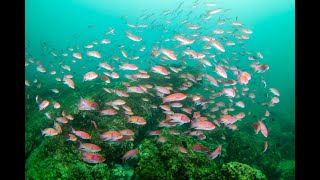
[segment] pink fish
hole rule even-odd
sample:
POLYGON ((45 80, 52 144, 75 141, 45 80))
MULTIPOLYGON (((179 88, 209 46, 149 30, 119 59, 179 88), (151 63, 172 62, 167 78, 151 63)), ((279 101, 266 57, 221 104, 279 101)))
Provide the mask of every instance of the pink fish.
POLYGON ((181 133, 177 130, 171 129, 170 131, 169 129, 169 134, 174 135, 179 135, 181 133))
POLYGON ((124 129, 126 130, 120 130, 119 132, 124 136, 130 136, 134 135, 134 132, 133 131, 129 129, 124 129))
POLYGON ((177 125, 175 122, 170 122, 170 120, 164 120, 160 122, 158 126, 161 127, 173 127, 177 125))
POLYGON ((229 97, 233 97, 231 98, 235 97, 235 90, 231 88, 224 88, 222 91, 222 93, 229 97))
POLYGON ((214 9, 207 11, 207 14, 210 15, 215 14, 221 11, 223 9, 219 8, 215 8, 217 9, 214 9))
POLYGON ((200 144, 194 144, 191 149, 194 151, 202 153, 200 152, 209 152, 209 149, 200 144))
POLYGON ((103 39, 99 42, 102 44, 109 44, 111 41, 108 39, 103 39))
POLYGON ((190 40, 182 36, 180 36, 176 35, 178 36, 174 36, 175 39, 179 41, 180 41, 181 44, 186 45, 192 44, 195 40, 190 40))
POLYGON ((188 151, 183 147, 179 146, 175 146, 176 149, 180 151, 180 152, 184 154, 188 153, 188 151))
POLYGON ((208 121, 199 121, 197 122, 192 122, 191 127, 189 128, 194 128, 200 130, 211 130, 215 129, 215 127, 213 123, 208 121))
POLYGON ((76 141, 77 139, 77 137, 76 136, 72 134, 68 134, 66 141, 76 141))
POLYGON ((267 141, 264 141, 264 149, 263 153, 267 150, 268 146, 268 145, 267 141))
POLYGON ((224 78, 227 78, 227 74, 225 70, 220 66, 215 65, 215 70, 217 74, 224 78))
POLYGON ((130 86, 132 87, 128 87, 128 92, 140 93, 144 93, 144 91, 141 87, 135 86, 130 86))
POLYGON ((73 134, 74 134, 79 137, 83 139, 91 139, 91 135, 83 131, 78 131, 74 130, 70 125, 73 134))
POLYGON ((57 121, 65 124, 69 122, 68 121, 65 117, 57 117, 56 120, 57 121))
POLYGON ((161 66, 154 66, 150 69, 154 72, 157 73, 164 75, 167 75, 171 73, 168 71, 168 70, 161 66))
POLYGON ((53 105, 55 109, 59 109, 61 107, 59 103, 57 102, 53 102, 53 105))
POLYGON ((63 78, 64 84, 67 84, 70 88, 74 89, 75 87, 74 82, 69 78, 65 77, 63 78))
POLYGON ((280 96, 280 94, 278 90, 274 88, 270 88, 269 91, 270 89, 270 93, 271 91, 274 95, 279 96, 280 96))
POLYGON ((184 100, 187 96, 185 94, 181 93, 175 93, 170 95, 169 95, 165 97, 162 99, 162 103, 175 101, 179 101, 184 100))
POLYGON ((208 159, 212 159, 211 160, 216 158, 217 156, 221 154, 221 151, 222 145, 220 144, 215 151, 214 150, 211 154, 207 155, 208 159))
POLYGON ((164 54, 172 60, 177 60, 177 58, 174 52, 174 51, 163 48, 160 49, 161 53, 163 53, 164 54))
POLYGON ((85 162, 92 163, 100 163, 105 161, 106 159, 99 154, 87 152, 83 152, 81 153, 81 157, 85 162))
POLYGON ((107 83, 110 83, 111 82, 109 78, 106 76, 99 76, 101 80, 102 80, 107 83))
POLYGON ((44 109, 49 105, 49 101, 47 100, 43 100, 39 106, 39 111, 43 110, 44 109))
POLYGON ((217 79, 215 79, 211 76, 207 74, 204 76, 209 80, 211 84, 217 87, 219 87, 218 82, 215 80, 217 79))
POLYGON ((129 150, 129 151, 125 153, 121 159, 123 160, 121 161, 125 161, 134 157, 139 153, 139 150, 137 149, 132 149, 134 150, 129 150))
POLYGON ((83 78, 84 81, 90 81, 98 77, 98 74, 94 72, 89 72, 85 74, 83 78))
POLYGON ((98 146, 94 144, 88 143, 82 143, 79 139, 80 147, 79 145, 79 150, 87 152, 97 152, 101 151, 101 148, 98 146))
POLYGON ((46 69, 42 66, 38 65, 40 66, 37 66, 36 70, 37 68, 37 72, 38 71, 42 73, 45 73, 46 71, 46 69))
POLYGON ((132 34, 130 32, 126 32, 127 37, 132 40, 138 42, 142 40, 142 38, 132 34))
POLYGON ((139 125, 145 125, 147 123, 145 119, 143 117, 137 116, 129 116, 128 118, 128 122, 131 123, 139 125))
POLYGON ((46 112, 45 115, 48 119, 52 119, 52 115, 48 112, 46 112))
POLYGON ((162 136, 158 136, 160 137, 157 139, 157 142, 164 143, 166 142, 166 138, 162 136))
POLYGON ((190 118, 184 114, 179 113, 175 113, 173 116, 169 116, 171 120, 171 122, 175 122, 181 124, 187 123, 190 122, 190 118))
POLYGON ((104 133, 99 135, 101 140, 106 141, 114 141, 122 138, 123 136, 120 132, 116 131, 106 131, 108 132, 104 132, 104 133))
POLYGON ((255 129, 255 133, 258 134, 258 133, 261 129, 259 122, 256 122, 252 124, 252 127, 255 129))
POLYGON ((113 109, 107 109, 103 110, 99 113, 102 115, 113 115, 117 114, 117 111, 113 109))
POLYGON ((137 70, 138 68, 139 67, 134 64, 130 64, 126 63, 121 66, 119 66, 119 69, 128 70, 137 70))
POLYGON ((82 59, 82 55, 79 53, 73 53, 73 57, 78 59, 82 59))
POLYGON ((209 42, 212 44, 210 45, 212 45, 217 49, 222 52, 225 52, 225 49, 222 45, 222 44, 217 41, 213 40, 209 42))
POLYGON ((90 56, 97 58, 101 58, 101 54, 97 51, 89 51, 88 50, 87 55, 90 56))
POLYGON ((270 114, 268 110, 266 110, 265 115, 266 116, 268 117, 270 114))
POLYGON ((79 108, 79 110, 95 110, 99 109, 99 105, 93 101, 84 100, 81 96, 80 101, 80 102, 78 106, 79 108))
POLYGON ((46 136, 54 136, 58 134, 58 131, 55 129, 51 128, 47 128, 44 130, 41 129, 41 131, 42 137, 43 135, 46 136))
POLYGON ((111 66, 105 62, 101 62, 99 65, 99 67, 105 68, 106 69, 112 71, 114 70, 114 67, 111 66))
POLYGON ((260 121, 262 120, 258 121, 261 129, 262 134, 266 137, 268 137, 268 131, 266 127, 262 121, 260 121))
POLYGON ((271 104, 279 103, 280 101, 278 97, 273 97, 271 100, 271 104))

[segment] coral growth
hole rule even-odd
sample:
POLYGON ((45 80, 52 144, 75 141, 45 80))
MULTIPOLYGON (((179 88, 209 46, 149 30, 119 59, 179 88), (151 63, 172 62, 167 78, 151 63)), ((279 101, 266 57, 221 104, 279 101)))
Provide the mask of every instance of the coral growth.
POLYGON ((229 180, 235 179, 240 180, 265 180, 267 179, 265 175, 259 170, 253 168, 246 164, 241 163, 237 162, 229 162, 231 163, 224 164, 221 169, 222 179, 229 180))

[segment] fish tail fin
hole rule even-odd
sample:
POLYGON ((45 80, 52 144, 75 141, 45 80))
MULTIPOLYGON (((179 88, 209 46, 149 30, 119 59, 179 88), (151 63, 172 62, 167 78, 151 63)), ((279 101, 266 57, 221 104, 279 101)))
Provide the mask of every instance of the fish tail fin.
POLYGON ((41 129, 40 128, 42 136, 44 135, 44 131, 41 129))
POLYGON ((207 157, 207 159, 211 160, 209 159, 211 159, 210 154, 210 152, 208 152, 207 157))
POLYGON ((83 143, 79 140, 78 139, 79 145, 79 149, 82 149, 84 147, 83 143))
POLYGON ((194 128, 196 125, 194 121, 191 121, 191 125, 189 129, 194 128))
POLYGON ((126 115, 127 119, 127 122, 130 122, 130 116, 128 115, 126 115))
POLYGON ((166 114, 166 119, 164 120, 170 120, 171 118, 172 117, 168 114, 166 114))
POLYGON ((166 103, 167 101, 168 100, 164 97, 163 99, 162 97, 162 104, 166 103))
POLYGON ((80 96, 80 104, 84 103, 84 99, 80 96))
POLYGON ((103 140, 103 137, 100 133, 99 136, 100 140, 103 140))
POLYGON ((71 124, 69 127, 71 128, 72 133, 76 132, 75 131, 72 127, 71 124))

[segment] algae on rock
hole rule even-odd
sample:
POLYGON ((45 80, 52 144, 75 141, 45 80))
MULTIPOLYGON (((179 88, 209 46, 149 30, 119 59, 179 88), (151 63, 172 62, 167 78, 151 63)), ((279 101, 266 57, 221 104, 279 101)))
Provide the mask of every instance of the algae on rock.
POLYGON ((249 165, 237 162, 229 162, 231 163, 224 164, 221 169, 221 172, 223 179, 228 180, 232 179, 241 180, 264 180, 268 179, 266 177, 261 171, 251 167, 249 165))

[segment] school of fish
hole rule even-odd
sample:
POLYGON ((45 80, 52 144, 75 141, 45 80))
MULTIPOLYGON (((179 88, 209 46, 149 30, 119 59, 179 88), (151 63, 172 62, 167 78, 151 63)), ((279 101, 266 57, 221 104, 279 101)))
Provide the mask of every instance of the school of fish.
MULTIPOLYGON (((76 44, 61 51, 51 50, 48 56, 56 60, 49 65, 44 62, 45 58, 36 58, 26 52, 25 71, 30 71, 38 75, 36 79, 25 79, 26 88, 35 88, 40 89, 42 84, 46 83, 43 77, 55 79, 57 84, 62 84, 76 92, 79 85, 91 82, 102 83, 105 94, 116 94, 118 98, 108 102, 98 103, 99 99, 89 99, 79 96, 76 106, 80 112, 85 111, 98 111, 100 116, 113 117, 124 113, 127 117, 127 123, 134 124, 137 129, 123 129, 119 130, 105 129, 100 129, 104 133, 98 134, 99 140, 109 143, 120 143, 124 141, 135 141, 134 136, 139 127, 148 124, 152 120, 140 116, 138 112, 133 112, 130 105, 125 102, 134 94, 141 94, 142 98, 135 101, 143 101, 160 102, 149 107, 140 107, 141 111, 148 111, 149 108, 162 110, 163 116, 158 116, 158 125, 149 130, 147 138, 156 138, 157 143, 171 143, 162 134, 165 129, 169 129, 169 134, 173 136, 192 136, 197 139, 198 143, 193 145, 191 150, 200 153, 206 153, 209 159, 214 159, 220 155, 223 148, 222 144, 217 141, 217 147, 204 147, 200 142, 206 140, 206 132, 226 128, 231 131, 240 130, 239 125, 252 113, 249 107, 262 106, 266 111, 252 126, 253 135, 261 133, 265 139, 261 149, 265 152, 268 146, 267 139, 269 132, 266 121, 270 115, 269 109, 273 107, 280 102, 280 91, 266 83, 266 74, 269 70, 267 54, 265 58, 259 50, 251 50, 246 47, 246 43, 251 40, 252 31, 236 18, 227 18, 228 9, 219 8, 217 4, 210 2, 195 1, 190 6, 183 2, 176 8, 165 10, 159 13, 153 13, 146 10, 134 22, 126 16, 121 17, 125 30, 110 27, 101 39, 95 39, 87 44, 76 44), (161 37, 154 42, 150 42, 144 34, 151 31, 161 31, 161 37), (180 82, 178 87, 165 82, 177 74, 180 82), (160 76, 164 81, 147 84, 142 83, 144 79, 151 79, 160 76), (107 86, 121 79, 123 89, 112 89, 107 86), (196 67, 200 70, 200 74, 193 74, 185 70, 189 67, 196 67), (265 93, 265 102, 260 102, 255 99, 265 93), (72 74, 79 67, 84 69, 85 73, 72 74), (189 127, 189 131, 181 132, 180 126, 189 127), (197 85, 196 91, 188 91, 197 85), (191 101, 191 105, 186 103, 187 99, 191 101), (201 8, 207 10, 199 12, 201 8)), ((76 121, 73 114, 68 113, 68 108, 59 103, 59 98, 49 102, 48 97, 33 96, 27 98, 35 98, 40 113, 52 122, 52 127, 44 127, 41 131, 42 136, 58 136, 64 134, 67 141, 78 141, 81 160, 90 163, 102 163, 107 159, 99 154, 100 147, 89 142, 93 136, 86 132, 72 127, 69 122, 76 121), (50 105, 62 116, 53 117, 52 112, 46 111, 50 105), (70 126, 70 132, 62 132, 61 126, 70 126)), ((139 154, 139 149, 135 148, 125 153, 121 159, 125 161, 135 157, 139 154)), ((182 153, 188 153, 189 149, 175 144, 174 148, 182 153)), ((53 86, 49 93, 61 94, 66 93, 53 86)), ((92 128, 99 129, 99 123, 91 119, 92 128)), ((220 139, 227 140, 223 133, 220 139)))

